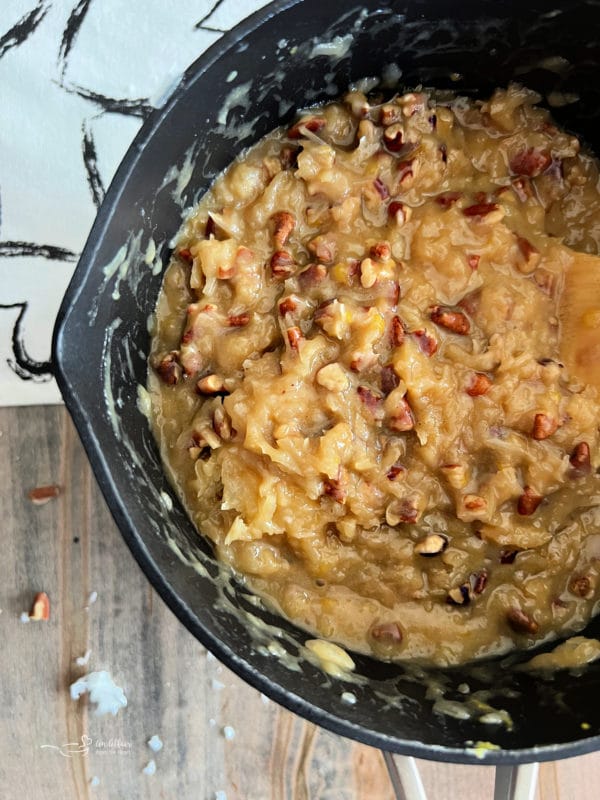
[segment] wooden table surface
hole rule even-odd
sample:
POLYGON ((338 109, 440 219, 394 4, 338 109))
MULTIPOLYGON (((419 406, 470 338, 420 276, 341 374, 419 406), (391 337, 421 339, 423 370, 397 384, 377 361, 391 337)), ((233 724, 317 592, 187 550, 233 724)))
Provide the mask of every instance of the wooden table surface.
MULTIPOLYGON (((69 800, 73 798, 207 800, 394 800, 381 752, 321 730, 271 702, 218 663, 177 620, 150 587, 121 538, 104 503, 71 422, 62 407, 0 408, 0 517, 2 521, 0 571, 0 796, 4 800, 69 800), (108 669, 129 700, 117 716, 95 717, 84 699, 71 701, 68 686, 86 671, 108 669), (34 594, 43 589, 51 599, 51 619, 47 622, 22 623, 21 612, 29 610, 34 594), (28 489, 47 484, 60 484, 63 494, 44 505, 35 507, 27 497, 28 489), (60 753, 61 745, 83 742, 87 747, 69 757, 60 753), (165 744, 155 755, 146 743, 156 733, 165 744), (152 757, 157 765, 154 776, 142 772, 152 757), (75 662, 91 649, 88 666, 75 662), (98 599, 89 604, 93 591, 98 599)), ((538 800, 596 800, 600 795, 600 753, 541 766, 538 800)), ((418 761, 429 800, 486 800, 493 795, 493 768, 449 765, 418 761)))

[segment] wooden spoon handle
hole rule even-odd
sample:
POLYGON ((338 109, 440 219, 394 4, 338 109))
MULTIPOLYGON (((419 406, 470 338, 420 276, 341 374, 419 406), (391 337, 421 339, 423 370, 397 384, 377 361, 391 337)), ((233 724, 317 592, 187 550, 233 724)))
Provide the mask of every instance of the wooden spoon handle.
POLYGON ((600 388, 600 257, 571 251, 572 261, 566 270, 559 312, 561 327, 560 349, 561 359, 572 375, 583 382, 600 388))

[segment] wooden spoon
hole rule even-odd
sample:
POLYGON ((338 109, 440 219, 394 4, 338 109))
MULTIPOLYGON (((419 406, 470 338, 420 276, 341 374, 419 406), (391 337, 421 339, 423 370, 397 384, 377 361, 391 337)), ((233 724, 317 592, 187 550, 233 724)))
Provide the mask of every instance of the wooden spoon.
POLYGON ((597 387, 600 391, 600 257, 592 255, 570 251, 573 260, 565 272, 563 289, 560 301, 559 312, 561 327, 560 358, 572 375, 582 382, 597 387))

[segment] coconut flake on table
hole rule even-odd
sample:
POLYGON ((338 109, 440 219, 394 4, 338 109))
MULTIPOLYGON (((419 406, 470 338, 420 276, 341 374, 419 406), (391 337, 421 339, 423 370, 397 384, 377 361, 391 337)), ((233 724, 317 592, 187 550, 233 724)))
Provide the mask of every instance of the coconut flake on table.
POLYGON ((150 776, 155 774, 156 772, 156 762, 152 759, 151 759, 142 770, 143 773, 150 776))
POLYGON ((87 649, 83 656, 75 657, 75 663, 79 666, 84 666, 88 664, 91 654, 91 649, 87 649))
POLYGON ((98 595, 97 591, 93 591, 89 594, 86 606, 85 605, 84 610, 89 611, 89 607, 94 604, 97 600, 98 599, 98 595))
POLYGON ((159 752, 163 747, 163 743, 159 736, 155 734, 149 739, 147 743, 150 749, 154 752, 159 752))
POLYGON ((226 725, 223 729, 223 735, 226 740, 230 741, 234 739, 236 734, 235 729, 231 726, 226 725))
POLYGON ((90 673, 81 677, 70 686, 70 695, 73 700, 78 700, 84 692, 88 692, 90 702, 96 704, 95 716, 99 716, 109 713, 116 715, 121 707, 127 707, 127 699, 122 689, 116 685, 110 674, 106 671, 99 671, 90 673))
POLYGON ((100 784, 100 780, 98 776, 93 776, 90 780, 90 786, 94 788, 98 786, 100 784))

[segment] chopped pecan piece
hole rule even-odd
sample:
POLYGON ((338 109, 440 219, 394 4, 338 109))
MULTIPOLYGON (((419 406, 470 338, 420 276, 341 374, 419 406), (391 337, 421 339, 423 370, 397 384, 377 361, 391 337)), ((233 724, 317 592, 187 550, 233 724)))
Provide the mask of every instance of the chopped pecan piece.
POLYGON ((534 147, 530 147, 524 149, 516 154, 510 159, 509 166, 512 174, 521 176, 536 177, 546 170, 551 163, 552 159, 550 155, 534 147))
POLYGON ((348 330, 349 320, 349 316, 345 304, 340 302, 336 299, 329 299, 320 304, 315 311, 313 318, 315 323, 321 327, 328 335, 340 340, 343 339, 348 330))
POLYGON ((395 221, 397 225, 401 225, 409 221, 412 214, 412 209, 408 206, 400 201, 394 200, 388 205, 388 215, 391 220, 395 221))
POLYGON ((327 276, 327 268, 322 264, 312 264, 308 266, 299 274, 298 279, 303 288, 312 287, 322 282, 327 276))
POLYGON ((435 306, 430 313, 430 317, 434 323, 450 331, 459 335, 467 335, 470 331, 470 324, 466 315, 461 311, 442 306, 435 306))
POLYGON ((537 440, 543 440, 549 437, 555 433, 559 426, 557 420, 544 413, 537 413, 534 418, 532 433, 532 437, 537 440))
POLYGON ((425 110, 426 106, 426 95, 422 93, 415 93, 411 92, 404 95, 400 98, 403 114, 406 117, 410 117, 425 110))
POLYGON ((274 223, 274 233, 273 235, 275 243, 279 248, 283 248, 295 227, 295 219, 293 215, 286 211, 279 211, 272 215, 271 219, 274 223))
POLYGON ((432 557, 440 554, 448 547, 448 538, 445 534, 433 533, 426 536, 418 542, 416 544, 414 548, 416 554, 426 557, 432 557))
POLYGON ((446 600, 447 604, 464 606, 469 604, 471 599, 471 591, 469 583, 465 583, 450 590, 449 590, 446 600))
POLYGON ((381 389, 384 395, 390 394, 399 384, 399 378, 392 364, 389 364, 382 367, 380 378, 381 389))
POLYGON ((296 311, 298 307, 297 303, 293 296, 287 296, 279 301, 278 306, 279 313, 282 317, 292 313, 296 311))
POLYGON ((435 197, 435 201, 444 208, 448 208, 458 201, 462 196, 462 192, 456 191, 451 192, 446 192, 435 197))
POLYGON ((386 474, 387 479, 393 482, 397 481, 402 480, 406 477, 407 471, 406 467, 401 464, 397 462, 389 468, 386 474))
POLYGON ((402 189, 408 189, 413 181, 416 167, 414 159, 402 161, 398 162, 398 180, 402 189))
POLYGON ((292 350, 298 351, 300 344, 304 339, 304 337, 300 328, 296 326, 294 326, 287 329, 287 335, 288 341, 292 350))
POLYGON ((533 196, 533 193, 530 181, 527 177, 519 177, 512 180, 511 185, 518 199, 522 202, 526 202, 529 198, 533 196))
POLYGON ((198 380, 196 386, 196 393, 203 395, 214 395, 226 393, 226 392, 222 377, 217 374, 210 374, 198 380))
POLYGON ((385 261, 391 257, 391 248, 388 242, 382 241, 373 245, 370 249, 370 256, 378 260, 385 261))
POLYGON ((465 392, 472 397, 476 397, 484 395, 487 393, 492 385, 492 381, 488 376, 483 373, 473 373, 470 383, 465 392))
POLYGON ((540 251, 524 237, 517 236, 517 244, 522 258, 517 265, 518 270, 524 274, 529 274, 533 272, 539 264, 541 257, 540 251))
POLYGON ((370 633, 371 638, 380 643, 399 645, 402 642, 403 636, 402 630, 398 624, 394 622, 389 622, 376 625, 371 628, 370 633))
POLYGON ((383 400, 381 396, 374 392, 370 388, 360 385, 357 389, 358 396, 365 407, 371 414, 375 420, 382 420, 384 415, 383 408, 383 400))
POLYGON ((178 351, 171 351, 160 360, 156 366, 155 369, 160 378, 165 384, 173 386, 177 384, 181 378, 182 374, 181 364, 179 362, 179 355, 178 351))
POLYGON ((346 498, 347 493, 343 486, 341 478, 336 479, 326 479, 324 482, 324 493, 332 498, 336 502, 343 504, 346 498))
POLYGON ((371 106, 364 94, 361 92, 355 91, 357 92, 352 92, 346 95, 344 99, 345 103, 350 107, 352 115, 359 119, 363 119, 368 116, 371 106))
POLYGON ((405 398, 402 398, 400 402, 391 415, 389 425, 392 430, 403 432, 409 431, 414 429, 415 421, 413 413, 408 402, 405 398))
MULTIPOLYGON (((221 441, 217 433, 214 428, 214 423, 210 428, 207 422, 202 425, 201 430, 193 430, 191 436, 192 444, 201 451, 204 451, 207 447, 211 450, 216 449, 221 446, 221 441)), ((219 419, 217 424, 221 424, 219 419)))
POLYGON ((35 596, 31 609, 28 616, 31 621, 47 621, 50 617, 50 603, 49 598, 46 592, 38 592, 35 596))
POLYGON ((534 271, 533 277, 535 282, 542 292, 550 296, 553 295, 556 277, 553 273, 543 268, 539 268, 534 271))
POLYGON ((400 107, 395 104, 384 104, 380 110, 380 124, 385 127, 387 127, 398 122, 402 119, 402 113, 400 107))
POLYGON ((182 248, 178 251, 177 255, 188 264, 193 264, 193 257, 191 252, 189 248, 182 248))
POLYGON ((293 274, 297 266, 293 258, 290 253, 284 250, 279 250, 274 253, 270 261, 271 271, 274 277, 286 279, 293 274))
POLYGON ((221 406, 217 406, 213 413, 213 428, 216 434, 224 441, 228 441, 235 435, 235 431, 233 430, 229 416, 221 406))
POLYGON ((383 139, 384 144, 388 151, 392 153, 398 153, 403 147, 404 143, 403 128, 401 124, 397 123, 393 123, 384 130, 383 139))
POLYGON ((297 167, 297 157, 300 151, 300 148, 287 145, 282 148, 279 153, 279 157, 281 164, 283 170, 297 167))
POLYGON ((467 470, 464 464, 457 463, 455 464, 443 464, 440 469, 450 485, 451 486, 456 489, 462 489, 467 485, 468 481, 467 470))
POLYGON ((507 613, 507 620, 510 627, 517 633, 532 634, 536 634, 539 629, 538 623, 529 615, 519 608, 513 607, 507 613))
POLYGON ((28 497, 34 505, 42 505, 57 497, 61 494, 61 487, 57 485, 47 485, 33 488, 28 493, 28 497))
POLYGON ((438 347, 437 340, 424 329, 419 329, 411 332, 411 335, 415 337, 420 350, 427 356, 430 357, 436 352, 438 347))
POLYGON ((469 511, 475 512, 484 511, 487 507, 487 501, 483 497, 473 494, 468 494, 464 496, 463 501, 464 508, 469 511))
POLYGON ((463 214, 468 217, 484 217, 494 212, 499 210, 499 206, 497 203, 489 202, 480 202, 467 207, 463 209, 463 214))
POLYGON ((587 442, 583 441, 575 445, 570 457, 569 461, 572 468, 573 477, 581 477, 591 472, 591 463, 590 448, 587 442))
POLYGON ((334 261, 336 253, 336 243, 332 240, 326 240, 323 236, 319 235, 308 243, 308 248, 322 263, 330 264, 334 261))
POLYGON ((488 577, 488 571, 484 569, 479 572, 471 575, 471 579, 472 591, 474 595, 480 594, 484 591, 487 585, 488 577))
POLYGON ((505 564, 510 564, 514 563, 514 561, 519 551, 515 549, 501 549, 499 556, 500 563, 505 564))
POLYGON ((518 498, 517 505, 517 510, 520 515, 527 516, 532 515, 537 509, 543 499, 543 496, 538 494, 529 486, 525 486, 523 494, 518 498))
POLYGON ((293 139, 298 139, 304 136, 303 128, 313 133, 319 133, 326 125, 326 119, 323 117, 313 116, 311 117, 305 117, 301 119, 290 128, 287 133, 288 138, 293 139))
POLYGON ((385 517, 387 524, 393 527, 401 523, 407 523, 411 524, 417 521, 420 515, 417 507, 414 501, 403 499, 404 500, 397 499, 391 501, 386 510, 385 517))
POLYGON ((387 293, 387 297, 393 307, 397 305, 401 295, 400 284, 396 281, 391 281, 389 284, 389 289, 387 293))
POLYGON ((405 329, 401 319, 398 315, 392 316, 390 334, 392 347, 398 347, 405 341, 405 329))
POLYGON ((372 288, 377 282, 381 266, 373 261, 371 258, 366 258, 361 261, 360 268, 360 276, 362 288, 372 288))
POLYGON ((227 317, 227 325, 230 327, 244 327, 249 324, 250 318, 250 314, 246 313, 235 315, 231 315, 227 317))
POLYGON ((480 259, 480 255, 476 254, 472 254, 467 257, 467 262, 470 268, 474 271, 478 270, 480 259))
POLYGON ((580 575, 578 576, 574 576, 570 581, 568 587, 569 591, 576 596, 583 598, 589 598, 592 596, 594 587, 592 581, 588 575, 580 575))
POLYGON ((389 197, 389 192, 388 188, 384 182, 378 177, 373 180, 374 187, 377 191, 382 199, 385 200, 389 197))

